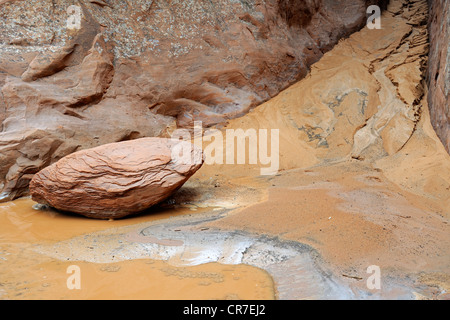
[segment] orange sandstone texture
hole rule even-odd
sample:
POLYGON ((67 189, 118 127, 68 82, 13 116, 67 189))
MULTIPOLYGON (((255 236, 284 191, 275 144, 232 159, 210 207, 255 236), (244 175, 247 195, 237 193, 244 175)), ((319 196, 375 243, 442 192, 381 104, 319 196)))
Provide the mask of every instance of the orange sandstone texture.
POLYGON ((164 200, 183 185, 203 164, 203 160, 201 150, 190 143, 160 138, 143 138, 136 140, 105 145, 95 148, 79 151, 64 158, 36 174, 30 184, 30 190, 33 200, 41 204, 46 204, 60 210, 78 213, 88 217, 105 219, 120 218, 134 213, 138 213, 164 200), (186 154, 180 154, 184 150, 190 158, 183 158, 186 154))
POLYGON ((450 89, 450 45, 449 41, 450 35, 450 5, 448 1, 444 0, 438 0, 434 1, 429 1, 430 5, 430 15, 428 25, 430 36, 430 58, 427 76, 427 83, 429 87, 429 93, 428 100, 430 108, 431 118, 431 122, 447 151, 450 152, 450 97, 449 93, 450 89))
POLYGON ((132 1, 108 0, 104 6, 100 1, 85 1, 75 4, 81 9, 80 29, 67 29, 67 22, 71 15, 67 10, 74 1, 60 0, 14 1, 0 1, 0 201, 7 201, 27 194, 29 182, 33 174, 70 153, 108 143, 162 135, 169 126, 192 126, 193 120, 200 120, 209 126, 246 114, 250 109, 274 96, 289 85, 304 77, 312 63, 317 61, 342 38, 365 26, 367 6, 386 2, 374 0, 309 1, 283 0, 246 1, 218 0, 132 1))
MULTIPOLYGON (((229 121, 226 128, 280 129, 280 173, 272 177, 259 177, 260 166, 242 165, 203 165, 181 190, 173 195, 165 213, 175 212, 178 207, 194 209, 184 217, 187 222, 201 212, 194 210, 202 207, 229 210, 214 221, 194 225, 199 230, 216 229, 247 232, 307 244, 317 250, 329 269, 346 285, 366 291, 367 266, 378 265, 382 273, 382 290, 371 293, 397 299, 396 292, 386 292, 391 281, 401 282, 415 292, 417 298, 442 298, 450 289, 448 273, 450 245, 449 213, 450 203, 450 157, 431 126, 424 75, 428 52, 426 1, 409 1, 393 0, 381 19, 383 30, 370 30, 365 28, 342 41, 313 66, 308 76, 243 117, 229 121)), ((57 242, 54 247, 64 259, 73 256, 61 254, 88 250, 82 236, 67 243, 57 242)), ((121 230, 111 229, 107 235, 116 241, 121 230)), ((134 224, 132 219, 112 222, 112 226, 121 226, 126 223, 134 224)), ((292 291, 299 290, 297 284, 289 280, 292 291)), ((73 219, 66 224, 73 228, 73 219)), ((300 266, 291 273, 297 275, 300 266)), ((16 216, 11 216, 18 226, 16 216)), ((134 226, 139 231, 144 227, 134 226)))
MULTIPOLYGON (((399 275, 435 272, 442 274, 449 268, 450 158, 431 125, 424 79, 428 50, 426 21, 427 17, 426 1, 392 1, 382 18, 382 30, 372 30, 365 28, 342 41, 313 66, 310 75, 282 92, 275 98, 256 108, 244 117, 230 121, 226 128, 271 128, 280 130, 280 173, 267 182, 267 196, 259 203, 233 212, 228 216, 210 225, 227 229, 244 229, 306 243, 317 249, 338 272, 364 279, 367 266, 377 264, 387 273, 399 275)), ((258 175, 258 166, 223 166, 218 170, 225 176, 258 175)), ((199 174, 213 169, 206 167, 200 170, 199 174)), ((448 278, 441 287, 449 288, 448 278)))

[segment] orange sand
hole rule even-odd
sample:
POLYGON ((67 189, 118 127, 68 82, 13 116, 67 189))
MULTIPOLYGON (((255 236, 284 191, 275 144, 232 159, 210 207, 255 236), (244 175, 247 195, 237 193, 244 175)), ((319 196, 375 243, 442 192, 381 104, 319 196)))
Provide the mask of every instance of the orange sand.
POLYGON ((109 221, 93 220, 59 213, 52 210, 42 212, 31 209, 35 202, 28 199, 20 199, 13 202, 0 205, 0 282, 0 299, 148 299, 156 300, 171 299, 186 299, 190 300, 205 299, 275 299, 275 291, 272 279, 266 271, 247 265, 237 265, 229 266, 216 263, 191 267, 174 267, 162 261, 146 260, 134 260, 108 264, 98 264, 79 261, 61 261, 35 253, 32 249, 36 244, 60 241, 91 232, 163 219, 193 212, 188 209, 154 210, 150 213, 125 220, 109 221), (67 274, 67 268, 72 265, 79 266, 81 271, 81 290, 69 290, 66 283, 71 274, 67 274))

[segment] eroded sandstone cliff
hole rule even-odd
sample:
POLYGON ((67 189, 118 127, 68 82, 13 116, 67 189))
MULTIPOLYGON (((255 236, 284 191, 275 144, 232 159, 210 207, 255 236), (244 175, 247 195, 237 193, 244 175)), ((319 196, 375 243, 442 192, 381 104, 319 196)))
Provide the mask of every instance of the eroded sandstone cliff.
POLYGON ((367 0, 349 1, 312 0, 306 1, 282 0, 211 1, 191 0, 186 1, 148 0, 125 1, 47 0, 22 1, 4 0, 0 2, 0 201, 10 200, 27 193, 28 184, 33 174, 66 155, 78 150, 113 142, 161 134, 169 127, 191 125, 193 120, 201 120, 206 125, 220 124, 226 120, 243 114, 306 75, 309 67, 342 38, 361 28, 365 23, 367 6, 374 3, 382 4, 386 1, 367 0), (79 17, 80 28, 67 29, 67 20, 79 17), (72 5, 80 9, 80 15, 67 9, 72 5))

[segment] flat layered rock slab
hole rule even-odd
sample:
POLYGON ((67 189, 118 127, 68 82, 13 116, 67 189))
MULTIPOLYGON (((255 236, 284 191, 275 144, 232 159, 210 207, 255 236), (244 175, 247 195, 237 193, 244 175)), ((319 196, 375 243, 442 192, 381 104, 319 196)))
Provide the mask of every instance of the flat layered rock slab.
POLYGON ((36 174, 30 184, 30 190, 33 200, 41 204, 48 205, 59 210, 71 212, 94 218, 105 219, 120 218, 143 211, 167 198, 184 184, 203 164, 202 151, 189 142, 159 138, 144 138, 135 140, 109 144, 90 149, 79 151, 67 156, 36 174))

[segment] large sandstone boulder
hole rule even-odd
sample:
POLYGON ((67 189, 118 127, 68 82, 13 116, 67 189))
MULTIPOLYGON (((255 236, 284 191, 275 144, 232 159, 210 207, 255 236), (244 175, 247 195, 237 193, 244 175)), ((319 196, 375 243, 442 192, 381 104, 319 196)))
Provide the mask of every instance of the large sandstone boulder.
POLYGON ((171 127, 190 127, 194 120, 201 120, 207 126, 224 123, 229 119, 242 115, 306 75, 310 66, 317 61, 342 38, 365 26, 367 7, 372 4, 382 5, 386 0, 216 0, 212 1, 196 0, 173 1, 159 0, 106 0, 102 1, 46 0, 27 1, 9 0, 0 3, 0 201, 8 201, 27 194, 29 182, 33 174, 71 152, 113 142, 145 137, 161 136, 171 127), (67 10, 73 4, 80 8, 80 29, 67 28, 67 23, 74 15, 67 10))
POLYGON ((202 151, 189 142, 158 138, 143 138, 135 140, 110 144, 86 150, 76 152, 62 159, 56 163, 44 169, 34 176, 30 184, 30 190, 33 200, 39 203, 49 205, 57 209, 76 213, 89 217, 102 219, 119 218, 142 211, 164 200, 185 183, 203 164, 202 151))

